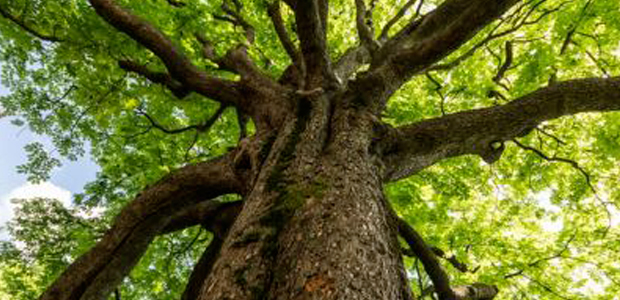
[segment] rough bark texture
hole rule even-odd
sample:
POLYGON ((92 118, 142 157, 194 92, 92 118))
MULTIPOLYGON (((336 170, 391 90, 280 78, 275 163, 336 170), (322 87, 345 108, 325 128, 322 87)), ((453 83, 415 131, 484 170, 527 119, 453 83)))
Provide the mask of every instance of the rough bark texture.
POLYGON ((372 132, 372 121, 359 111, 342 106, 330 111, 330 103, 335 101, 323 93, 299 98, 296 112, 283 127, 283 131, 274 143, 253 189, 245 200, 244 207, 223 246, 221 255, 204 287, 202 299, 250 299, 254 297, 272 299, 409 299, 396 237, 396 227, 388 213, 389 209, 381 190, 382 181, 369 148, 372 132))
MULTIPOLYGON (((247 55, 247 44, 235 47, 222 57, 216 57, 209 41, 200 37, 204 56, 225 69, 239 75, 239 81, 224 80, 209 75, 193 64, 163 33, 111 0, 89 0, 94 10, 114 28, 126 34, 157 56, 167 68, 167 73, 157 73, 127 60, 119 63, 122 68, 165 86, 180 98, 194 92, 220 102, 223 109, 234 105, 241 119, 252 118, 257 132, 251 137, 243 136, 238 146, 222 158, 182 168, 142 192, 119 214, 112 227, 92 249, 74 262, 41 296, 40 300, 106 299, 137 262, 155 236, 199 224, 214 233, 214 239, 196 264, 182 299, 412 299, 397 238, 399 234, 406 240, 432 279, 440 299, 493 299, 498 291, 493 285, 478 284, 453 288, 435 255, 418 234, 395 216, 383 192, 383 183, 409 176, 442 159, 465 154, 477 154, 490 163, 499 159, 503 148, 501 142, 526 134, 542 121, 586 111, 620 110, 620 84, 618 78, 573 80, 544 88, 505 105, 458 113, 393 129, 379 119, 390 96, 410 78, 441 60, 516 4, 517 0, 447 0, 426 16, 412 20, 391 38, 385 29, 378 42, 364 22, 365 1, 357 1, 357 26, 363 43, 347 51, 335 64, 330 60, 326 32, 329 8, 326 0, 286 0, 295 15, 300 49, 296 49, 284 26, 278 0, 268 7, 268 11, 280 41, 293 63, 278 81, 263 74, 247 55), (239 194, 244 200, 234 203, 222 203, 210 200, 224 194, 239 194), (368 64, 367 72, 358 72, 362 66, 368 64)), ((254 29, 237 12, 232 14, 247 32, 254 29)), ((248 33, 248 43, 253 42, 253 31, 248 33)))
POLYGON ((606 79, 598 78, 581 79, 562 82, 546 87, 504 105, 458 113, 419 122, 394 129, 379 144, 386 163, 386 179, 391 181, 409 176, 445 158, 469 154, 479 155, 490 164, 500 158, 504 147, 499 144, 517 137, 525 136, 539 125, 543 121, 583 112, 620 110, 620 77, 606 79))

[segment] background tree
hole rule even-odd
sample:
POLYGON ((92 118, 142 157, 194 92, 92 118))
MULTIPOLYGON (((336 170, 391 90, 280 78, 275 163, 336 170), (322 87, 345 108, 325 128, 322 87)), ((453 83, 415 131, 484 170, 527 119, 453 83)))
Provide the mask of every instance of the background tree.
MULTIPOLYGON (((518 298, 563 299, 609 299, 618 294, 618 169, 620 120, 617 113, 595 113, 620 109, 620 79, 610 76, 618 71, 620 4, 616 1, 507 0, 383 1, 199 1, 74 1, 0 0, 3 81, 13 92, 2 99, 3 113, 24 119, 33 131, 52 136, 58 154, 75 160, 88 146, 102 170, 82 195, 76 195, 74 212, 48 200, 22 202, 18 219, 9 226, 15 240, 2 246, 5 288, 17 297, 48 299, 166 298, 173 299, 412 299, 416 298, 469 299, 518 298), (79 215, 98 207, 106 210, 94 220, 79 215)), ((19 168, 33 181, 45 180, 59 161, 36 143, 27 148, 31 161, 19 168)))

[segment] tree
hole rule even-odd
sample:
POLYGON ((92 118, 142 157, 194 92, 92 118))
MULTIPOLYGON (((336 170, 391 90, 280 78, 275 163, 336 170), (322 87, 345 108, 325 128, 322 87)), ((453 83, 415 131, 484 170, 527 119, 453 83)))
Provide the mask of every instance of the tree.
MULTIPOLYGON (((439 299, 494 299, 500 290, 502 299, 525 297, 545 299, 594 298, 585 292, 597 281, 600 300, 618 293, 616 212, 620 124, 617 113, 574 115, 587 112, 606 112, 620 109, 620 78, 609 76, 618 70, 618 1, 502 0, 386 1, 240 1, 157 1, 0 1, 4 79, 13 92, 1 101, 8 115, 21 115, 33 130, 53 136, 59 154, 73 159, 82 154, 87 141, 103 171, 75 202, 84 209, 100 206, 108 208, 101 221, 110 226, 88 251, 70 247, 77 258, 41 293, 40 300, 119 298, 151 284, 152 293, 182 291, 182 299, 407 299, 435 297, 439 299), (170 240, 173 246, 196 236, 186 247, 200 252, 183 288, 172 283, 187 273, 170 271, 141 284, 134 278, 123 281, 146 253, 139 276, 165 268, 160 262, 176 255, 157 248, 157 236, 187 229, 170 240), (542 231, 541 226, 559 220, 564 221, 555 234, 542 231), (201 233, 196 225, 210 232, 208 246, 196 242, 201 233)), ((20 168, 34 180, 43 180, 57 163, 41 147, 31 146, 31 161, 20 168)))

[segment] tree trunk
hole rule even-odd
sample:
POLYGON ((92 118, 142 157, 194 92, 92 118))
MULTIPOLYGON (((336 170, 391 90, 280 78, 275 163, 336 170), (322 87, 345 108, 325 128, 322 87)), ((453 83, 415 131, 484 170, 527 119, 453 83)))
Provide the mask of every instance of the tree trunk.
MULTIPOLYGON (((446 158, 475 153, 491 164, 500 158, 505 147, 503 143, 528 134, 544 121, 579 112, 620 110, 620 78, 584 79, 555 83, 509 103, 481 109, 459 112, 394 128, 380 121, 389 99, 414 76, 456 66, 495 38, 512 35, 522 26, 533 23, 529 18, 540 13, 537 21, 553 10, 538 8, 543 3, 512 0, 446 0, 418 18, 423 0, 415 16, 390 37, 390 28, 406 15, 406 8, 387 23, 378 41, 366 15, 372 15, 364 0, 355 0, 357 30, 361 43, 346 51, 338 61, 332 61, 328 38, 329 0, 284 0, 294 18, 296 39, 289 38, 278 1, 271 1, 267 9, 279 39, 292 62, 279 79, 273 78, 252 59, 247 50, 253 46, 257 31, 244 17, 242 1, 232 1, 236 9, 231 11, 228 1, 222 2, 223 19, 244 30, 247 39, 219 57, 206 35, 196 34, 204 58, 219 68, 217 72, 198 64, 159 29, 112 0, 89 0, 90 5, 103 20, 154 54, 165 68, 165 73, 138 63, 141 59, 117 61, 120 68, 168 88, 179 100, 195 93, 220 103, 220 108, 207 122, 174 130, 167 129, 144 112, 152 127, 171 135, 194 129, 197 135, 209 129, 229 106, 235 108, 240 122, 240 144, 218 159, 184 166, 143 191, 123 209, 98 244, 78 259, 41 295, 40 300, 105 300, 130 272, 156 235, 200 224, 216 235, 196 266, 182 299, 412 299, 396 235, 400 234, 423 264, 439 300, 494 298, 498 288, 482 284, 450 288, 449 278, 428 245, 406 222, 397 220, 383 193, 382 184, 409 176, 446 158), (514 6, 516 11, 500 21, 481 42, 447 64, 438 64, 514 6), (243 200, 233 204, 212 201, 225 194, 241 195, 243 200), (245 138, 245 119, 253 120, 255 135, 245 138), (220 71, 232 72, 236 76, 222 76, 220 71)), ((52 36, 41 34, 1 9, 0 14, 32 35, 49 42, 64 42, 52 36)), ((547 160, 553 160, 535 149, 529 148, 547 160)), ((184 5, 168 0, 172 6, 184 5)))
POLYGON ((369 151, 373 124, 373 120, 354 108, 339 107, 332 109, 325 97, 313 98, 301 98, 295 115, 291 117, 272 146, 254 185, 222 248, 221 254, 203 288, 200 299, 411 299, 397 240, 397 227, 383 193, 379 167, 372 162, 377 161, 369 151))

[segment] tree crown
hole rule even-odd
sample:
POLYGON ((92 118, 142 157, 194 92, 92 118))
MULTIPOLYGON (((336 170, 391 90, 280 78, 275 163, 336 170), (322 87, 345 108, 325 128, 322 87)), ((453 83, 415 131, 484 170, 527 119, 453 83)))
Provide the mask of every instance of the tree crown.
MULTIPOLYGON (((277 130, 279 122, 274 105, 288 108, 284 102, 271 103, 273 92, 307 92, 339 82, 337 89, 352 89, 365 78, 385 78, 371 94, 380 100, 368 105, 389 132, 434 132, 430 120, 491 107, 504 108, 515 99, 525 99, 538 89, 564 87, 561 82, 594 76, 611 81, 620 69, 620 3, 611 0, 447 1, 330 1, 325 23, 319 1, 304 2, 167 0, 147 1, 28 1, 0 1, 0 61, 3 82, 12 92, 0 99, 5 114, 17 117, 12 122, 53 138, 54 152, 36 143, 26 148, 31 160, 18 169, 34 181, 46 181, 60 158, 76 159, 88 152, 102 168, 96 180, 86 186, 84 193, 74 196, 75 207, 66 210, 51 200, 22 201, 17 219, 8 226, 15 239, 28 245, 28 252, 4 243, 2 253, 4 289, 19 298, 32 299, 75 257, 84 252, 113 218, 138 192, 176 169, 227 153, 249 135, 277 130), (106 210, 96 219, 84 218, 79 212, 102 207, 106 210), (24 217, 36 217, 59 225, 51 229, 24 217), (58 238, 53 250, 46 242, 58 238)), ((620 115, 616 112, 561 116, 586 111, 619 110, 616 104, 569 109, 537 120, 532 128, 524 125, 523 134, 489 133, 503 139, 483 141, 493 149, 488 156, 477 149, 461 149, 432 166, 391 168, 385 192, 397 212, 424 236, 429 244, 443 250, 447 270, 455 283, 494 282, 506 297, 609 299, 619 293, 618 241, 620 157, 620 115), (482 163, 479 155, 494 165, 482 163)), ((121 289, 128 299, 150 298, 173 299, 181 292, 188 273, 199 252, 188 245, 207 242, 209 235, 196 227, 158 238, 121 289)), ((431 280, 420 271, 417 258, 406 259, 415 290, 422 294, 431 280)), ((479 128, 508 127, 500 118, 479 128)), ((406 142, 386 145, 389 153, 398 153, 406 142)), ((237 200, 239 195, 227 195, 226 200, 237 200)))

